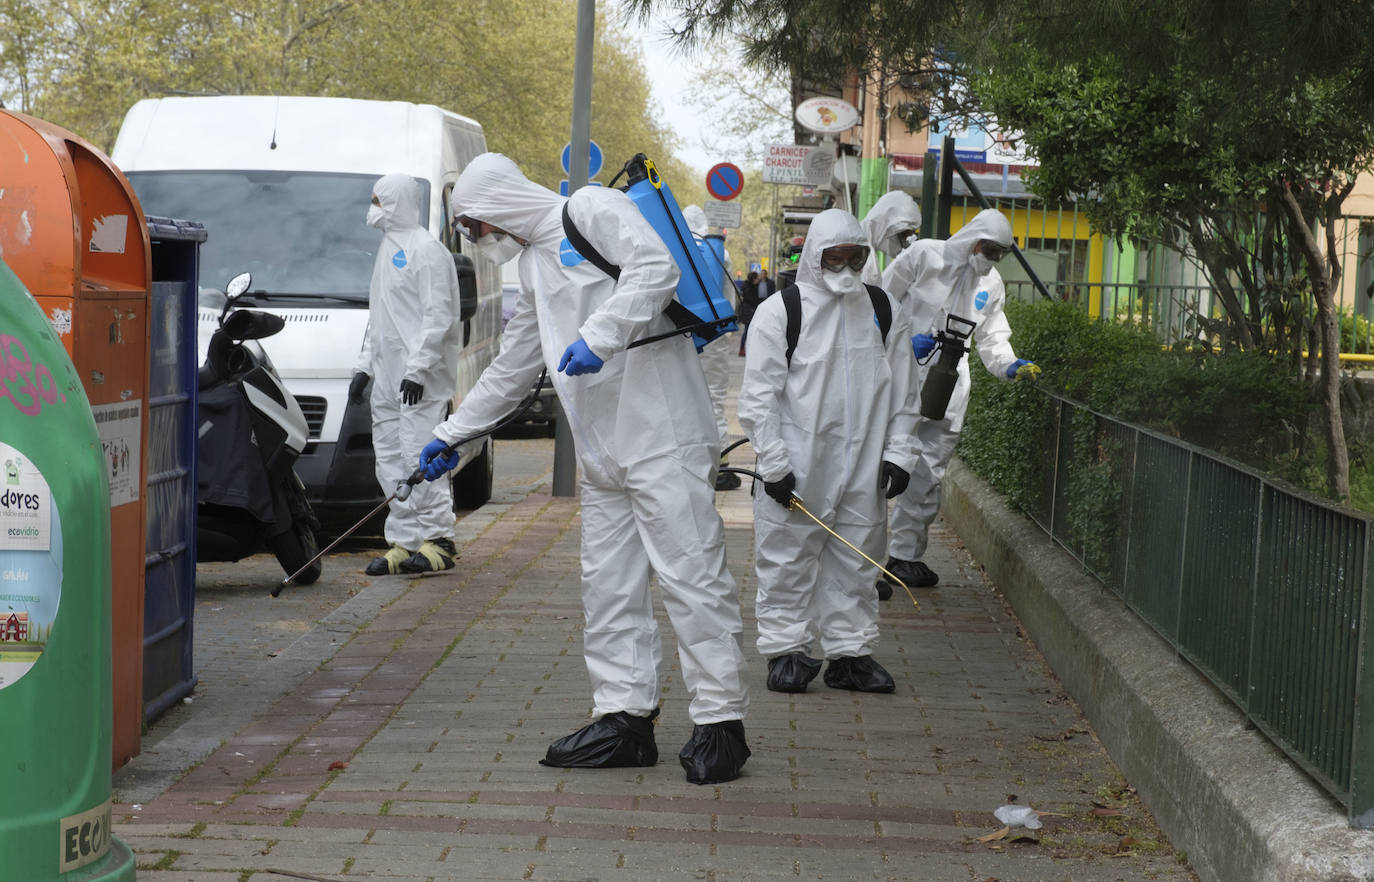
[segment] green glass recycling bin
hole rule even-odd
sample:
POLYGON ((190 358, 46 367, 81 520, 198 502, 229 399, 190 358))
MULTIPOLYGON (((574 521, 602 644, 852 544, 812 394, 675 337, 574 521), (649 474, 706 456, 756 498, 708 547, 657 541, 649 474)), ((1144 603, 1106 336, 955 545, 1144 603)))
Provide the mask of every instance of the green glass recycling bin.
POLYGON ((88 400, 72 363, 40 307, 6 265, 0 265, 0 519, 0 765, 0 878, 36 882, 130 882, 136 877, 133 854, 111 834, 111 567, 109 489, 102 447, 88 400))

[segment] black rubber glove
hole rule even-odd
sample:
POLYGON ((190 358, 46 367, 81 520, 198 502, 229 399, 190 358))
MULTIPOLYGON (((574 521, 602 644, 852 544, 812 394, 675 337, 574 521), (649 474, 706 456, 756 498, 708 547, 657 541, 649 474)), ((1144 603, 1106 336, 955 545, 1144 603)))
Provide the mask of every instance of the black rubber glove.
POLYGON ((879 485, 880 489, 885 488, 885 495, 887 499, 892 499, 905 491, 909 483, 910 475, 907 471, 885 460, 881 467, 880 480, 879 485))
POLYGON ((407 379, 403 379, 400 386, 400 391, 402 403, 406 405, 415 405, 420 401, 423 395, 424 389, 423 385, 407 379))
POLYGON ((348 403, 356 405, 361 404, 364 400, 363 393, 367 387, 370 379, 369 374, 360 371, 354 373, 348 388, 348 403))
POLYGON ((796 480, 794 474, 790 471, 777 481, 764 481, 764 489, 765 493, 785 508, 790 508, 790 502, 796 486, 796 480))

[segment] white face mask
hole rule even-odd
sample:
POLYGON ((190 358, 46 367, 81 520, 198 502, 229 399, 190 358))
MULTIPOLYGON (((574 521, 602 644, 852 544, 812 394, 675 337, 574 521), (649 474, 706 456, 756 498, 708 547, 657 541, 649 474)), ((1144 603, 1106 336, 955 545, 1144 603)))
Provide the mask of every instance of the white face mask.
POLYGON ((497 264, 503 264, 518 256, 524 248, 515 238, 507 234, 487 233, 476 240, 474 244, 479 248, 483 256, 497 264))
POLYGON ((373 204, 369 206, 366 216, 366 224, 380 229, 384 214, 383 209, 378 205, 373 204))
POLYGON ((971 253, 968 263, 980 277, 990 272, 997 265, 986 256, 980 253, 971 253))
POLYGON ((860 293, 864 291, 864 287, 860 274, 854 270, 847 267, 837 272, 821 272, 822 280, 826 288, 833 293, 841 296, 860 293))

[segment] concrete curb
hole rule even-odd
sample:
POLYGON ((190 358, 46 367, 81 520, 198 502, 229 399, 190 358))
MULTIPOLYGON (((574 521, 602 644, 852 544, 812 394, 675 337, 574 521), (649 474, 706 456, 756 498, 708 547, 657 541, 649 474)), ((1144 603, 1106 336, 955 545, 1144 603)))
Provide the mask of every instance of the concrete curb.
POLYGON ((941 514, 1004 593, 1032 639, 1091 722, 1105 748, 1203 880, 1222 882, 1349 882, 1374 879, 1374 833, 1350 830, 1344 809, 1287 760, 1283 754, 1247 723, 1243 714, 1029 519, 1009 508, 1001 496, 956 459, 944 482, 941 514))

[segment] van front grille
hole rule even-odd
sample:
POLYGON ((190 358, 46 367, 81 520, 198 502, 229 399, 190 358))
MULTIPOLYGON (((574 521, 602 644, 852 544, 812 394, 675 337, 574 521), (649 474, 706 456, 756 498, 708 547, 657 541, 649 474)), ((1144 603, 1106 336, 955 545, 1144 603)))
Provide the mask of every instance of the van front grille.
POLYGON ((301 408, 308 424, 309 440, 318 441, 322 432, 327 406, 327 402, 325 398, 317 396, 296 396, 296 401, 301 408))

